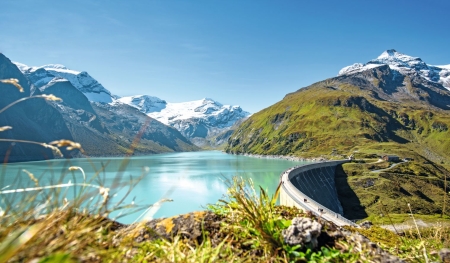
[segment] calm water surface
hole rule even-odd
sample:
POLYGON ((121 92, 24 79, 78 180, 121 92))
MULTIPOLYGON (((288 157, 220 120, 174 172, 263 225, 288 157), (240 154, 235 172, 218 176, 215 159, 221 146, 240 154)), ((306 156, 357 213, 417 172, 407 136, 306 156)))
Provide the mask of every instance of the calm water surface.
MULTIPOLYGON (((163 204, 154 217, 166 217, 202 209, 208 204, 215 203, 220 199, 224 197, 227 187, 224 181, 235 176, 253 179, 255 185, 260 185, 272 194, 277 186, 280 173, 288 168, 303 163, 284 160, 259 158, 231 155, 216 151, 176 153, 131 157, 123 174, 123 180, 127 181, 130 177, 135 178, 144 175, 123 203, 130 204, 133 200, 137 204, 152 204, 163 198, 173 199, 173 202, 167 202, 163 204), (144 172, 148 166, 148 172, 144 172)), ((90 158, 86 159, 56 160, 10 164, 4 166, 0 180, 0 188, 10 185, 9 189, 14 188, 33 186, 33 183, 22 169, 26 169, 38 177, 41 185, 45 185, 51 180, 57 181, 65 173, 62 183, 73 182, 82 182, 83 178, 79 171, 69 172, 67 167, 74 166, 82 167, 86 173, 87 180, 96 174, 96 172, 101 171, 99 176, 107 187, 111 185, 117 176, 124 158, 90 158)), ((119 218, 118 221, 125 223, 132 223, 142 212, 119 218)), ((126 191, 121 189, 113 199, 117 201, 123 197, 126 191)))

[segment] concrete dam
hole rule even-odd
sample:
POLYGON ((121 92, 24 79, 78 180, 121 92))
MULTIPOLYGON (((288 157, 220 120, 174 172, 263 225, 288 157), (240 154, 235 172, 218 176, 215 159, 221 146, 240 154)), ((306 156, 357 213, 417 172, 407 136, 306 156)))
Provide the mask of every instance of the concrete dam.
POLYGON ((338 225, 355 225, 353 222, 343 217, 343 209, 339 200, 335 184, 335 171, 337 166, 350 161, 348 160, 343 160, 339 161, 331 161, 316 163, 293 167, 287 170, 281 174, 281 180, 282 184, 280 194, 280 205, 294 206, 306 211, 310 211, 317 215, 338 225))

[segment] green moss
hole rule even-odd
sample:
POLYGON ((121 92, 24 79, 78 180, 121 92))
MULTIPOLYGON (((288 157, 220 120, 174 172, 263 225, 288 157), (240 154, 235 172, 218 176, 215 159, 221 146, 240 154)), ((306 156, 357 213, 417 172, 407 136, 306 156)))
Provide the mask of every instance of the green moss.
POLYGON ((360 233, 368 238, 373 242, 382 244, 386 247, 394 247, 399 246, 401 242, 401 238, 393 232, 385 229, 378 226, 373 226, 369 229, 359 228, 358 229, 354 228, 353 230, 354 230, 360 233))

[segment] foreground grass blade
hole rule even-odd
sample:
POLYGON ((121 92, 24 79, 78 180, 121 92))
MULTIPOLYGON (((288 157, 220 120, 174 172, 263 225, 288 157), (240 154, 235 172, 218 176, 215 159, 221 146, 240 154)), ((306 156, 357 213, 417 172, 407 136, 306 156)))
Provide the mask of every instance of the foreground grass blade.
POLYGON ((42 228, 42 224, 37 224, 23 229, 17 230, 14 232, 0 244, 0 263, 4 263, 8 261, 12 257, 14 256, 16 252, 37 234, 42 228))

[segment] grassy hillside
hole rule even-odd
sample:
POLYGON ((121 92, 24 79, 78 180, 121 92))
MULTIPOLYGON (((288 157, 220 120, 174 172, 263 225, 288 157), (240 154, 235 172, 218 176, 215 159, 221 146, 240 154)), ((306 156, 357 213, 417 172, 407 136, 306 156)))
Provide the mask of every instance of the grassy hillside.
POLYGON ((321 156, 332 159, 346 158, 351 155, 362 162, 345 164, 338 180, 341 196, 346 214, 352 218, 363 218, 369 215, 380 214, 379 204, 385 204, 389 213, 406 213, 410 202, 417 213, 428 214, 442 214, 445 179, 450 175, 450 111, 445 109, 445 104, 450 105, 450 92, 426 82, 404 78, 393 83, 388 83, 392 73, 387 69, 369 71, 358 76, 340 77, 320 82, 285 96, 283 100, 253 115, 238 128, 229 139, 226 151, 230 153, 242 153, 288 155, 307 157, 317 157, 321 156), (386 168, 392 164, 386 163, 371 164, 384 154, 396 154, 402 158, 411 157, 414 161, 400 165, 392 169, 377 173, 371 173, 378 168, 386 168))
POLYGON ((436 154, 432 158, 449 161, 447 150, 450 145, 450 138, 448 128, 450 124, 450 115, 448 111, 389 102, 372 99, 370 93, 345 83, 338 84, 336 88, 327 86, 325 81, 288 95, 280 102, 255 114, 242 124, 232 136, 226 151, 235 153, 246 152, 258 154, 290 154, 302 156, 330 155, 334 149, 343 154, 350 154, 354 151, 366 148, 375 148, 381 142, 390 142, 390 148, 395 148, 399 145, 414 144, 423 148, 424 153, 427 149, 436 154))

